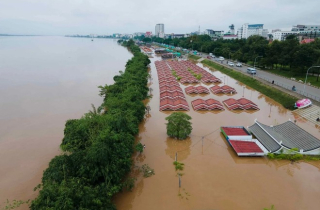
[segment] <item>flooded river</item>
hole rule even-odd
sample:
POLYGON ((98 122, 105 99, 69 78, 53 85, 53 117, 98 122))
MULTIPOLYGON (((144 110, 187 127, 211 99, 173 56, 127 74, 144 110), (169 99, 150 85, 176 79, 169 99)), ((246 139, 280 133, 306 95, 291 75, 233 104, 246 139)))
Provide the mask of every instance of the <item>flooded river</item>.
MULTIPOLYGON (((118 210, 139 210, 143 209, 162 210, 172 209, 177 210, 257 210, 270 207, 274 204, 276 209, 303 209, 314 210, 319 209, 320 203, 320 162, 307 162, 292 163, 288 161, 272 160, 262 157, 237 157, 233 149, 229 146, 219 130, 220 126, 249 126, 253 124, 255 119, 267 125, 276 125, 297 117, 277 103, 271 99, 225 75, 217 71, 212 72, 215 76, 221 79, 223 83, 235 88, 239 92, 232 97, 238 99, 243 96, 257 104, 260 110, 252 111, 194 111, 191 105, 187 112, 192 118, 193 129, 190 138, 181 142, 167 137, 166 132, 165 118, 172 112, 159 112, 159 90, 158 79, 154 62, 157 58, 152 58, 151 70, 153 79, 149 86, 153 89, 153 97, 147 101, 151 108, 150 114, 141 125, 138 140, 147 146, 144 152, 133 156, 135 166, 140 166, 146 163, 155 170, 155 175, 144 179, 135 167, 131 175, 137 178, 136 185, 132 192, 124 192, 117 195, 114 199, 118 210), (181 181, 181 188, 179 188, 179 179, 173 165, 176 153, 179 161, 185 164, 181 181)), ((225 95, 215 95, 211 93, 203 96, 195 95, 185 95, 190 106, 191 101, 200 98, 212 98, 221 102, 232 96, 225 95)), ((320 134, 320 128, 309 122, 297 119, 297 124, 319 138, 320 134)), ((183 90, 187 86, 181 85, 183 90)))
MULTIPOLYGON (((63 137, 63 131, 66 120, 73 118, 79 118, 86 112, 91 109, 91 104, 98 106, 102 103, 102 98, 98 96, 99 90, 96 86, 113 83, 113 76, 117 74, 119 70, 124 70, 125 63, 133 56, 124 48, 118 46, 116 40, 106 39, 92 39, 57 37, 0 37, 0 171, 0 210, 6 200, 20 199, 25 200, 34 198, 37 194, 32 189, 40 183, 43 171, 54 156, 60 153, 59 146, 63 137)), ((28 209, 24 207, 19 209, 28 209)))
MULTIPOLYGON (((153 97, 146 102, 151 106, 150 114, 140 126, 140 133, 137 139, 147 146, 144 152, 133 156, 135 166, 146 164, 155 170, 155 175, 145 179, 134 166, 131 176, 137 177, 136 185, 132 192, 122 192, 114 198, 118 210, 163 210, 192 210, 257 210, 275 205, 276 209, 320 209, 320 195, 320 162, 307 162, 291 163, 287 161, 271 160, 261 157, 248 158, 236 156, 219 131, 220 126, 231 126, 239 125, 247 127, 253 124, 255 119, 267 125, 275 125, 297 117, 274 101, 217 71, 212 73, 226 84, 236 89, 238 93, 233 96, 236 100, 243 96, 251 100, 259 106, 259 111, 194 111, 191 106, 187 113, 192 117, 193 129, 190 138, 184 141, 178 141, 167 137, 166 133, 165 118, 172 112, 159 112, 159 91, 158 80, 154 62, 157 58, 152 58, 151 71, 153 79, 151 83, 153 97), (181 181, 181 188, 179 188, 179 179, 173 165, 176 153, 179 161, 185 164, 181 181)), ((54 156, 60 154, 59 145, 63 136, 64 123, 67 119, 78 118, 91 108, 91 102, 97 106, 103 101, 98 95, 97 85, 112 83, 112 78, 119 70, 123 70, 126 62, 132 55, 124 48, 118 46, 114 40, 97 39, 92 42, 88 39, 56 37, 0 37, 0 164, 0 205, 7 199, 33 199, 37 194, 32 190, 41 180, 42 172, 54 156)), ((297 118, 297 124, 319 138, 320 129, 313 124, 297 118)), ((195 95, 186 95, 188 103, 197 98, 214 98, 221 102, 231 97, 226 95, 215 95, 211 93, 203 96, 195 95)))

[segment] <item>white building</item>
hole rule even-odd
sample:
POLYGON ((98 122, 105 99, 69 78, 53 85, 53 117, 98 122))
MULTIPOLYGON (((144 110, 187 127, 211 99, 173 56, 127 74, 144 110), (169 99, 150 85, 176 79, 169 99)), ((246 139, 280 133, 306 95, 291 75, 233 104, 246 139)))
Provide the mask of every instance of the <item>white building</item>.
POLYGON ((292 29, 292 31, 298 31, 300 33, 305 33, 316 32, 320 32, 320 25, 296 25, 298 26, 293 26, 292 29))
POLYGON ((241 28, 238 29, 238 38, 241 39, 246 39, 251 36, 254 35, 258 35, 267 38, 268 36, 268 31, 267 29, 263 29, 263 24, 252 24, 244 23, 241 28))
POLYGON ((277 31, 272 33, 271 32, 273 39, 274 40, 283 41, 285 40, 287 36, 292 35, 296 35, 299 33, 296 31, 277 31))
POLYGON ((155 36, 157 37, 164 38, 165 35, 164 30, 164 24, 156 24, 155 29, 155 36))

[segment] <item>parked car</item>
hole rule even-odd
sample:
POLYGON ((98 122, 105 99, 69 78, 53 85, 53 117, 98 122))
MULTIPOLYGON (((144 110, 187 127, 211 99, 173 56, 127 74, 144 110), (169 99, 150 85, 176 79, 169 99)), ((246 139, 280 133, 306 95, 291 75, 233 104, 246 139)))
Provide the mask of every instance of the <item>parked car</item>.
POLYGON ((238 67, 242 67, 242 63, 239 63, 239 62, 235 65, 238 67))
POLYGON ((211 59, 212 57, 208 55, 207 58, 207 59, 211 59))
POLYGON ((229 62, 228 65, 234 67, 234 63, 233 62, 229 62))
POLYGON ((224 57, 220 56, 219 59, 221 61, 225 60, 224 59, 224 57))
POLYGON ((252 74, 256 75, 254 74, 256 74, 256 69, 252 68, 248 68, 247 71, 247 73, 252 74))

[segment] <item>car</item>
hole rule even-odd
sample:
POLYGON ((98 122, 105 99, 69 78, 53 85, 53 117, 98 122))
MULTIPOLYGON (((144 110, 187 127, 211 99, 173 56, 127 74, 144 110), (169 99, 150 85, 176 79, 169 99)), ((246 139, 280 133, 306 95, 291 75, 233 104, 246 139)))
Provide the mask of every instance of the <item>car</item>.
POLYGON ((211 59, 212 57, 208 55, 207 58, 207 59, 211 59))
POLYGON ((247 73, 254 75, 253 74, 255 75, 256 73, 256 69, 252 68, 248 68, 247 71, 247 73))
POLYGON ((220 56, 219 59, 221 61, 225 60, 224 59, 224 57, 220 56))
POLYGON ((236 66, 238 67, 242 67, 242 63, 237 63, 236 66))
POLYGON ((233 62, 229 62, 228 65, 234 67, 234 63, 233 62))

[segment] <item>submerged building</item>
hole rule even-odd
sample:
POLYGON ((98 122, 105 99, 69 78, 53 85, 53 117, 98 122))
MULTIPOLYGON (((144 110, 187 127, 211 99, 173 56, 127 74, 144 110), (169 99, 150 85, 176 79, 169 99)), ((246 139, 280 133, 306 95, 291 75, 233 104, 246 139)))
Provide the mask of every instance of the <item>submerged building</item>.
POLYGON ((281 153, 279 152, 287 153, 294 149, 298 151, 298 153, 302 154, 315 155, 320 155, 320 140, 315 137, 303 129, 298 126, 294 123, 290 121, 274 126, 268 126, 261 123, 256 120, 253 125, 249 127, 250 132, 254 135, 261 144, 271 153, 281 153))

